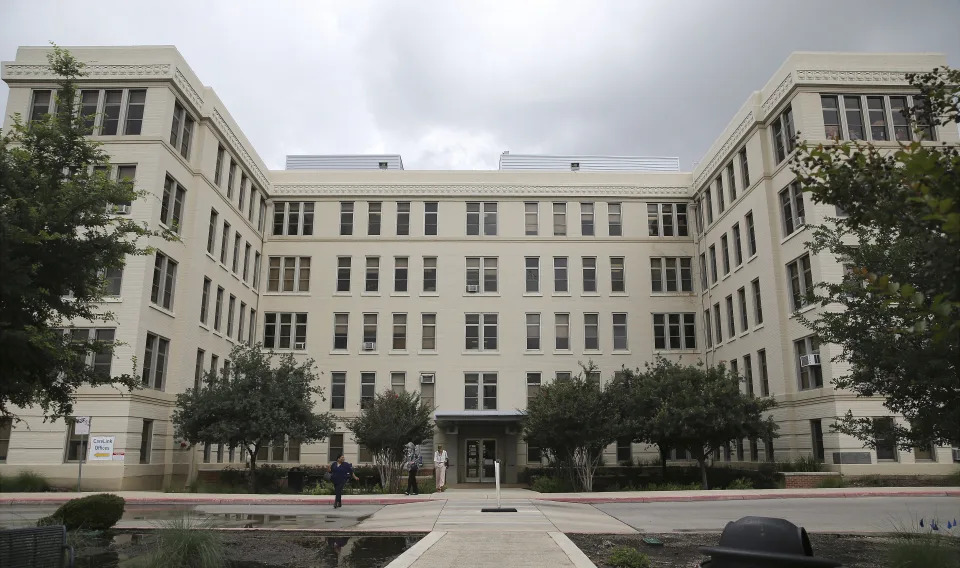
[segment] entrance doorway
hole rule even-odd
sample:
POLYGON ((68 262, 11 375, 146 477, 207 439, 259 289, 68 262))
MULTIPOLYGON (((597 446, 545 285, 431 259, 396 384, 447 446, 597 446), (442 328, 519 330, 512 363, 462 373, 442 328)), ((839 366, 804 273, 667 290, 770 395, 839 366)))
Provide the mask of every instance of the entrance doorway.
POLYGON ((466 470, 465 481, 470 482, 495 482, 495 470, 494 463, 496 459, 496 439, 466 439, 466 470))

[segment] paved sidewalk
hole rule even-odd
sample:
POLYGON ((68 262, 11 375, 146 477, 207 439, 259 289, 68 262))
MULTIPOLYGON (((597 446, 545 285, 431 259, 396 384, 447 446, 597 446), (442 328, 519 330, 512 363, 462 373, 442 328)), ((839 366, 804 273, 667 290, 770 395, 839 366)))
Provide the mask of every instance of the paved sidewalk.
POLYGON ((494 536, 487 532, 450 532, 438 531, 430 534, 389 564, 387 568, 447 568, 453 566, 467 568, 501 568, 505 567, 530 568, 548 566, 552 568, 595 568, 594 564, 562 532, 509 532, 494 536))

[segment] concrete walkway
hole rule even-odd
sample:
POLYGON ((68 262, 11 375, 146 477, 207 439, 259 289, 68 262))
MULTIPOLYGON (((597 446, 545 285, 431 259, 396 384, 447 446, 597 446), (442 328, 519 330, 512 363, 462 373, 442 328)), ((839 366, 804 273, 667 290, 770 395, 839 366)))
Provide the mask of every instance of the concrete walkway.
POLYGON ((505 567, 530 568, 548 566, 552 568, 595 568, 594 564, 562 532, 517 532, 500 534, 494 537, 485 532, 448 532, 438 531, 430 534, 389 564, 387 568, 445 568, 452 567, 477 568, 501 568, 505 567))

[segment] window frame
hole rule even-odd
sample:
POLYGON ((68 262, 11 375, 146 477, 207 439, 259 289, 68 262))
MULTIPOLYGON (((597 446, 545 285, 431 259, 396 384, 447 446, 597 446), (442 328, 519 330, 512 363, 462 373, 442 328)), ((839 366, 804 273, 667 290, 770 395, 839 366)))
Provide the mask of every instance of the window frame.
POLYGON ((172 312, 174 308, 178 262, 161 251, 157 250, 155 254, 154 268, 151 295, 151 303, 168 311, 172 312))
POLYGON ((172 118, 171 133, 169 141, 170 145, 184 158, 189 160, 193 141, 193 132, 196 122, 192 115, 180 101, 176 99, 172 118))
POLYGON ((687 203, 679 202, 657 202, 655 203, 647 203, 647 213, 648 237, 667 237, 671 238, 684 237, 689 237, 689 208, 687 203))
POLYGON ((308 326, 308 312, 281 312, 275 311, 273 312, 264 312, 264 321, 263 344, 264 348, 276 350, 302 351, 306 349, 308 326), (285 337, 284 332, 285 325, 288 329, 285 337), (305 347, 296 347, 302 343, 305 347), (286 336, 286 342, 283 341, 286 336))

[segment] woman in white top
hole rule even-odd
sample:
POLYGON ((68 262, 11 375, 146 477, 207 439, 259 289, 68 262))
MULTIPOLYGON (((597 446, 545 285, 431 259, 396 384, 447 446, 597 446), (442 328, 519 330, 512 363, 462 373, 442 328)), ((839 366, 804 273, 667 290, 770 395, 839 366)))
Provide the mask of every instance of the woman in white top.
POLYGON ((442 492, 445 491, 446 470, 448 465, 448 455, 442 444, 438 444, 437 449, 434 456, 434 460, 437 490, 442 492))

